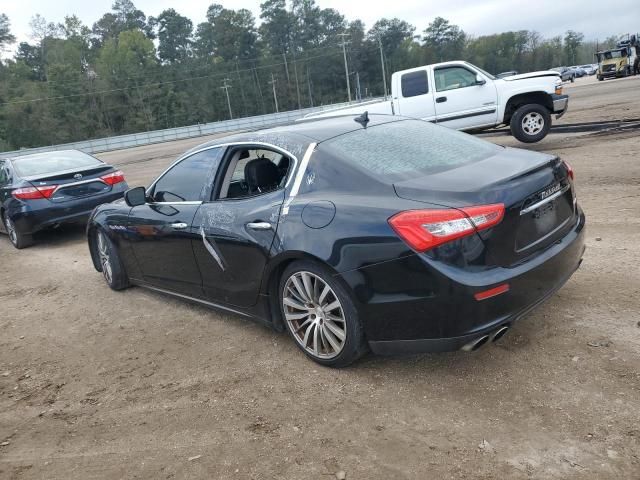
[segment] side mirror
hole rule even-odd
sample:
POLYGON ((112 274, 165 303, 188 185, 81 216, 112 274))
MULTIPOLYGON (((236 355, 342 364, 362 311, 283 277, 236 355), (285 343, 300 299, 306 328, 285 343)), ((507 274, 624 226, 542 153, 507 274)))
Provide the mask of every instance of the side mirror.
POLYGON ((476 78, 475 85, 481 86, 482 85, 486 84, 486 80, 478 74, 477 73, 476 78))
POLYGON ((133 207, 140 206, 146 204, 146 192, 145 187, 137 187, 129 189, 125 192, 124 197, 125 202, 128 206, 133 207))

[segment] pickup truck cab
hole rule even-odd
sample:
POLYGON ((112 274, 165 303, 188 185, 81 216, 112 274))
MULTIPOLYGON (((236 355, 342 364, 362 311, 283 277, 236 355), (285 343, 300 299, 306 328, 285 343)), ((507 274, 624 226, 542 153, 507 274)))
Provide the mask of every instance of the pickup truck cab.
POLYGON ((531 143, 542 140, 547 134, 551 126, 551 117, 554 113, 557 119, 566 112, 568 105, 568 96, 562 94, 562 82, 558 73, 553 71, 544 71, 515 75, 500 79, 469 63, 462 61, 451 61, 395 72, 391 79, 392 101, 363 102, 353 106, 307 115, 305 119, 351 114, 372 113, 384 113, 418 118, 460 130, 480 130, 494 127, 504 124, 509 126, 513 135, 522 142, 531 143))

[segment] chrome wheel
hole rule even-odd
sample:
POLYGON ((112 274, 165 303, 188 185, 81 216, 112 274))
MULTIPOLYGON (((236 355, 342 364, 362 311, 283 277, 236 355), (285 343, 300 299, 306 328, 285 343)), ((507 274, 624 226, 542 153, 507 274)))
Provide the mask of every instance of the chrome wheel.
POLYGON ((529 112, 523 117, 522 122, 522 130, 528 135, 534 136, 541 132, 545 126, 545 122, 544 118, 540 113, 536 112, 529 112))
POLYGON ((108 242, 103 232, 98 232, 97 239, 98 253, 102 270, 104 276, 106 281, 110 284, 112 283, 112 268, 110 259, 108 242))
POLYGON ((285 284, 282 295, 283 310, 287 324, 297 342, 310 354, 317 358, 328 359, 336 357, 343 349, 346 339, 346 322, 344 313, 341 303, 333 289, 323 280, 319 276, 307 271, 300 271, 291 275, 285 284))
POLYGON ((15 245, 17 244, 17 233, 15 229, 15 227, 13 223, 6 213, 5 214, 5 226, 11 242, 15 245))

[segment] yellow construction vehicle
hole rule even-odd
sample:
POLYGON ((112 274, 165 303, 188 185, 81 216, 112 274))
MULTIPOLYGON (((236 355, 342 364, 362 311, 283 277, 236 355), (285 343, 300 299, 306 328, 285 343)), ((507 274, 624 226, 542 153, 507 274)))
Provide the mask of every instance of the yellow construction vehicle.
POLYGON ((632 35, 626 40, 618 42, 615 48, 607 50, 600 51, 595 54, 598 64, 597 78, 601 81, 607 78, 617 78, 624 77, 637 73, 638 60, 640 57, 640 43, 637 35, 632 35))

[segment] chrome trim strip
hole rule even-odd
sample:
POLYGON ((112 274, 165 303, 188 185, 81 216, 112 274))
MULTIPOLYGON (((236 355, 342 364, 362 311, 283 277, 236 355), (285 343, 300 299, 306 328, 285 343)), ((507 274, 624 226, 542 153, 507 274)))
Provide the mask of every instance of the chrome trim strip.
POLYGON ((287 215, 289 210, 289 206, 295 197, 298 193, 303 177, 306 172, 307 167, 310 159, 318 143, 314 142, 308 145, 308 147, 304 155, 301 163, 296 174, 294 183, 289 196, 284 205, 282 211, 282 215, 287 215))
POLYGON ((179 201, 175 202, 148 202, 147 205, 200 205, 204 202, 200 201, 179 201))
POLYGON ((150 285, 145 282, 136 282, 139 286, 162 293, 185 299, 191 301, 202 304, 207 306, 226 311, 250 318, 253 318, 250 314, 228 307, 224 306, 186 295, 174 292, 150 285))
POLYGON ((557 192, 542 200, 520 211, 520 215, 524 215, 544 205, 566 193, 566 191, 570 189, 570 183, 557 192))

